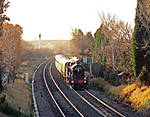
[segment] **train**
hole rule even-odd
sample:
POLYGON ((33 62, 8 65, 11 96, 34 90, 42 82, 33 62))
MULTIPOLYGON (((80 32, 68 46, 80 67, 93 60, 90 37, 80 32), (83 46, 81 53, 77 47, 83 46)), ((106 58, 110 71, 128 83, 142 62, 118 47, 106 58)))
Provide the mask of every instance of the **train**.
POLYGON ((74 57, 71 59, 70 59, 67 57, 63 55, 59 54, 60 55, 55 55, 55 64, 56 68, 58 71, 62 76, 64 81, 69 84, 72 88, 76 88, 78 87, 82 88, 86 88, 88 83, 88 79, 86 75, 85 77, 85 70, 83 66, 76 57, 74 57))

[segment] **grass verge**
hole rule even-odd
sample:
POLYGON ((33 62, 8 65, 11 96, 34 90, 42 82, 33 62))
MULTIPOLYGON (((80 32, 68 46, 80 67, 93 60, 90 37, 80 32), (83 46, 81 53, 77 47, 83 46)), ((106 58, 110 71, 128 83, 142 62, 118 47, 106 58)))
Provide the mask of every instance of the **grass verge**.
POLYGON ((121 97, 123 101, 122 102, 127 105, 131 105, 132 107, 140 112, 144 113, 146 115, 150 115, 150 86, 144 86, 146 85, 140 86, 139 87, 138 83, 134 83, 130 85, 129 85, 125 88, 123 89, 121 93, 121 97))
POLYGON ((12 117, 30 117, 28 116, 13 108, 8 105, 9 104, 4 102, 0 104, 0 111, 3 113, 12 117))
POLYGON ((116 98, 119 98, 120 96, 121 91, 125 88, 125 85, 115 86, 113 86, 109 83, 103 79, 101 78, 93 78, 90 82, 91 85, 97 88, 101 91, 103 91, 108 94, 112 95, 116 98))
POLYGON ((129 106, 130 106, 134 109, 143 114, 143 115, 150 116, 150 86, 139 86, 139 84, 137 83, 135 83, 128 85, 113 86, 109 83, 103 79, 101 78, 95 78, 90 81, 90 84, 95 87, 101 91, 103 91, 108 94, 113 95, 114 98, 119 100, 122 104, 129 106))

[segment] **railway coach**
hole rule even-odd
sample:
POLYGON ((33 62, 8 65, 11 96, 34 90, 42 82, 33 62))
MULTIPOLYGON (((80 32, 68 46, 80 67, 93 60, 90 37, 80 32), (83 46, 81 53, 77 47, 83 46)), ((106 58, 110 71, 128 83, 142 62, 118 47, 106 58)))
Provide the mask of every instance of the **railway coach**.
POLYGON ((86 76, 85 78, 84 71, 85 71, 83 66, 79 63, 78 59, 70 59, 68 58, 63 55, 59 55, 61 54, 55 56, 55 64, 56 68, 60 73, 63 77, 63 80, 74 88, 81 86, 79 87, 84 88, 86 88, 84 87, 88 84, 88 80, 86 76))

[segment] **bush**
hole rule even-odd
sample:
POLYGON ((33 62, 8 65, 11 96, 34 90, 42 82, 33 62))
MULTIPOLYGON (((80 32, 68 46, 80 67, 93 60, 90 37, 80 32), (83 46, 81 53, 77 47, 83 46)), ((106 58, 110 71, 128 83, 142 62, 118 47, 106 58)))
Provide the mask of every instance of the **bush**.
POLYGON ((11 115, 11 117, 28 117, 28 116, 23 114, 19 111, 16 110, 12 108, 6 103, 1 103, 0 106, 0 111, 7 115, 11 115))
POLYGON ((102 64, 98 63, 93 63, 92 66, 93 75, 96 77, 104 77, 103 70, 104 72, 104 66, 102 64))
POLYGON ((115 86, 116 86, 120 85, 120 81, 118 75, 118 71, 113 71, 109 73, 109 75, 108 82, 115 86))

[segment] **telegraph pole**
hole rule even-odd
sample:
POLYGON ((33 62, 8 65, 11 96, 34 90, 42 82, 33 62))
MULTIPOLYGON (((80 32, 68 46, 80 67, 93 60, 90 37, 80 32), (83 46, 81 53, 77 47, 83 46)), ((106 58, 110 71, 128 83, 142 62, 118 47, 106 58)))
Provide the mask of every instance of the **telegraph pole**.
POLYGON ((41 34, 39 34, 38 46, 39 50, 41 47, 41 34))

